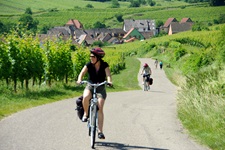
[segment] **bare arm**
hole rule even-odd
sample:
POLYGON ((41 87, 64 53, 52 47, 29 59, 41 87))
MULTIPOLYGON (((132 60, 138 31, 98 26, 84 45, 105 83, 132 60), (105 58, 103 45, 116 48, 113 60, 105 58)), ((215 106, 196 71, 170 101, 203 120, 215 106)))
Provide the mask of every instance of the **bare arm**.
POLYGON ((143 74, 144 68, 143 68, 141 72, 141 76, 143 74))
POLYGON ((78 83, 79 85, 82 80, 85 74, 87 73, 88 69, 86 65, 85 65, 81 71, 78 77, 77 83, 78 83))
POLYGON ((112 84, 112 79, 109 67, 108 66, 105 70, 106 75, 107 79, 107 82, 111 84, 112 84))

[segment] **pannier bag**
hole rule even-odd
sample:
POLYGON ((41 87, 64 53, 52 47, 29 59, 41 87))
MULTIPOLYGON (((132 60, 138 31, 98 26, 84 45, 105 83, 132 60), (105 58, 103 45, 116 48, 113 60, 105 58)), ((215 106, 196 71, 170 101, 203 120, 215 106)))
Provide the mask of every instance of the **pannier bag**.
POLYGON ((82 104, 83 96, 80 96, 80 98, 79 96, 77 100, 76 98, 76 109, 75 109, 77 112, 77 114, 80 120, 82 120, 82 119, 84 112, 83 105, 82 104))
POLYGON ((149 84, 152 85, 153 83, 153 78, 150 78, 149 80, 149 84))

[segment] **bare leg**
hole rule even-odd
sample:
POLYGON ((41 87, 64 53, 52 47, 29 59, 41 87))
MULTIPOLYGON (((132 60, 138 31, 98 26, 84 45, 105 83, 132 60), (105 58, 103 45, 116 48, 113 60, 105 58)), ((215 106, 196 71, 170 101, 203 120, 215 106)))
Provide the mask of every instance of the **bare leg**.
POLYGON ((91 94, 90 90, 85 89, 83 93, 83 102, 82 102, 84 110, 84 116, 88 116, 89 102, 91 98, 91 94))
POLYGON ((99 125, 98 129, 99 127, 99 132, 103 133, 103 128, 104 116, 103 109, 105 101, 103 98, 99 98, 98 101, 98 108, 99 106, 98 115, 98 127, 99 125))

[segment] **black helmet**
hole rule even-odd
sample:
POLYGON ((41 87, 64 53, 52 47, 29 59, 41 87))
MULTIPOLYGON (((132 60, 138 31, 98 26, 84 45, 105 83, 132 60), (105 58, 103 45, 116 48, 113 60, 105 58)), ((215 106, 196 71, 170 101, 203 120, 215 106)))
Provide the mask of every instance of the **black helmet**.
POLYGON ((89 51, 92 53, 97 57, 99 58, 103 58, 105 56, 105 52, 99 47, 95 47, 97 48, 93 48, 89 51))

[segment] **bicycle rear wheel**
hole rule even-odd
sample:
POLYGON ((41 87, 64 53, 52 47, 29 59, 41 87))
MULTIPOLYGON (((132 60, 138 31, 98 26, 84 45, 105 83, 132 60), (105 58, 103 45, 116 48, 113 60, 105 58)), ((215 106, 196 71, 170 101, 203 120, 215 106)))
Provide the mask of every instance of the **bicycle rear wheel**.
POLYGON ((90 111, 90 120, 91 118, 90 123, 90 130, 91 134, 90 132, 91 136, 91 147, 94 148, 96 135, 96 131, 97 125, 96 126, 97 120, 96 122, 97 118, 97 107, 95 104, 90 111))

